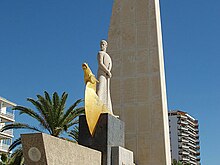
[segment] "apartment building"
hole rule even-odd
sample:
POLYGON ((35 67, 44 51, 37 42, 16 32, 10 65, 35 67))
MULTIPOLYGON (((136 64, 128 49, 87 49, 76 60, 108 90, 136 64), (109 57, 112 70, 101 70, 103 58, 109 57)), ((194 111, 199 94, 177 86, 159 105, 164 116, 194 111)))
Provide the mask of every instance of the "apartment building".
MULTIPOLYGON (((9 110, 14 106, 16 106, 16 104, 9 101, 4 98, 0 97, 0 130, 6 123, 10 122, 14 122, 14 114, 9 110)), ((8 147, 11 145, 13 136, 13 130, 8 130, 6 131, 0 132, 0 153, 7 152, 8 152, 8 147)))
POLYGON ((168 112, 169 118, 170 138, 171 146, 171 151, 172 159, 175 159, 185 164, 196 165, 200 165, 200 148, 199 135, 199 131, 198 126, 199 128, 198 120, 197 120, 185 112, 178 110, 174 110, 176 111, 170 111, 168 112))

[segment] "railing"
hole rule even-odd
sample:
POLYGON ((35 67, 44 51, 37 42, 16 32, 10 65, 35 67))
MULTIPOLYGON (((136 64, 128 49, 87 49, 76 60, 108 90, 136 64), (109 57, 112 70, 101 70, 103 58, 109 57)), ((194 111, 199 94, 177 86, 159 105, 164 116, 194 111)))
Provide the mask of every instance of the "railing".
POLYGON ((187 127, 194 132, 195 130, 196 132, 197 128, 193 127, 190 125, 187 126, 187 127))
POLYGON ((11 119, 14 119, 14 114, 13 114, 9 112, 3 113, 5 112, 0 112, 0 115, 4 116, 11 119))
POLYGON ((190 135, 188 138, 188 140, 189 140, 193 142, 193 143, 197 143, 197 139, 194 138, 196 137, 192 138, 190 135))
POLYGON ((190 159, 186 156, 179 156, 179 159, 183 161, 189 161, 190 159))
POLYGON ((0 134, 5 134, 6 136, 6 134, 10 136, 13 136, 13 130, 6 130, 2 132, 0 132, 0 134))
POLYGON ((179 140, 177 141, 182 142, 188 143, 190 141, 186 139, 183 138, 185 137, 179 137, 179 140))
POLYGON ((178 127, 179 130, 183 130, 188 131, 188 128, 187 127, 179 126, 178 127))
POLYGON ((189 131, 188 132, 188 133, 195 137, 196 137, 197 134, 193 132, 189 131))
POLYGON ((182 155, 189 155, 189 152, 187 150, 183 149, 181 149, 180 151, 179 149, 179 154, 182 155))
POLYGON ((181 120, 180 121, 179 119, 178 124, 182 124, 187 125, 188 123, 188 122, 181 120))
POLYGON ((198 164, 196 163, 194 159, 194 161, 192 160, 188 161, 191 163, 189 164, 196 165, 198 164))
POLYGON ((187 120, 189 124, 190 124, 194 127, 199 125, 198 124, 197 122, 190 121, 192 120, 187 120))
POLYGON ((189 146, 194 148, 195 149, 196 149, 196 145, 192 144, 193 143, 188 143, 189 146))
POLYGON ((191 153, 196 154, 197 153, 196 150, 190 149, 189 150, 191 153))
POLYGON ((180 114, 176 115, 181 118, 187 119, 187 116, 185 116, 180 114))
POLYGON ((196 156, 190 154, 189 157, 190 157, 194 160, 198 159, 197 158, 196 156))
POLYGON ((4 151, 7 152, 10 145, 2 144, 0 144, 0 151, 4 151))
POLYGON ((178 133, 179 136, 183 136, 188 137, 189 135, 187 133, 179 132, 178 133))

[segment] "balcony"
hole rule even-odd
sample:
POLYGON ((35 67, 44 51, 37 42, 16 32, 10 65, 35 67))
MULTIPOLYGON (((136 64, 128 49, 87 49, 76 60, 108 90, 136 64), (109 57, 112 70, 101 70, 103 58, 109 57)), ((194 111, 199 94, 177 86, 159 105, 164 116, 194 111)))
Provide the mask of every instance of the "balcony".
POLYGON ((188 157, 184 156, 179 156, 179 160, 184 161, 189 161, 190 159, 188 157))
POLYGON ((198 158, 196 156, 189 154, 190 160, 196 161, 195 160, 198 158))
POLYGON ((183 142, 188 143, 190 141, 188 140, 187 139, 183 137, 179 137, 178 143, 179 142, 183 142))
POLYGON ((7 153, 8 151, 8 149, 10 145, 2 144, 0 144, 0 152, 4 152, 7 153))
POLYGON ((187 121, 188 123, 194 127, 198 126, 198 123, 194 121, 188 120, 187 121))
POLYGON ((193 137, 196 137, 197 134, 190 131, 187 132, 193 137))
POLYGON ((193 127, 190 125, 187 126, 189 130, 190 129, 192 132, 196 132, 197 129, 198 131, 198 129, 193 127))
POLYGON ((178 125, 178 129, 181 130, 188 131, 188 128, 187 127, 179 126, 178 125))
POLYGON ((192 143, 188 143, 189 146, 195 149, 196 149, 197 146, 196 145, 192 143))
POLYGON ((0 139, 4 139, 13 138, 13 130, 5 130, 7 131, 0 132, 0 139))
POLYGON ((189 155, 189 152, 187 150, 181 149, 180 151, 179 149, 179 154, 182 155, 189 155))
POLYGON ((5 112, 7 113, 0 111, 0 121, 1 123, 10 122, 14 122, 15 121, 14 118, 14 114, 9 112, 5 112))
POLYGON ((197 165, 197 162, 192 160, 189 161, 191 165, 197 165))
POLYGON ((183 143, 179 143, 178 147, 181 148, 185 149, 189 149, 189 145, 188 147, 187 144, 183 143))
POLYGON ((188 123, 188 122, 181 120, 180 121, 179 119, 178 124, 182 124, 187 125, 188 123))
POLYGON ((197 150, 192 150, 194 149, 189 148, 189 151, 194 154, 198 153, 195 151, 197 150))
POLYGON ((186 116, 179 114, 178 113, 177 117, 187 119, 187 116, 186 116))
POLYGON ((189 135, 188 140, 189 140, 193 142, 194 144, 195 142, 196 144, 197 140, 193 138, 190 136, 189 135))
POLYGON ((178 132, 178 135, 181 136, 187 137, 190 136, 186 133, 182 132, 178 132))

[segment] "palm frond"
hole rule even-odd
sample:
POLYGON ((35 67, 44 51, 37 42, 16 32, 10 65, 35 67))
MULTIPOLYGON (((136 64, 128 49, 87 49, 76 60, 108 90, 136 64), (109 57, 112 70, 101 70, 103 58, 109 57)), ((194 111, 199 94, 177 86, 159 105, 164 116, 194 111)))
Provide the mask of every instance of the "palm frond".
POLYGON ((17 147, 21 145, 21 137, 20 137, 17 139, 9 146, 8 151, 11 151, 17 147))
POLYGON ((72 120, 72 117, 69 116, 74 116, 76 117, 80 115, 81 113, 82 115, 84 111, 84 107, 78 108, 74 110, 74 109, 77 105, 83 101, 83 99, 81 99, 77 100, 72 106, 70 106, 66 112, 63 117, 59 122, 59 124, 65 123, 72 120), (64 122, 65 121, 67 122, 64 122))
POLYGON ((51 130, 53 130, 55 126, 54 125, 54 120, 55 122, 53 111, 53 105, 50 105, 49 101, 44 98, 43 96, 39 95, 37 95, 38 99, 38 100, 42 106, 43 108, 44 106, 44 110, 46 114, 45 118, 44 118, 47 123, 48 123, 49 129, 52 134, 53 131, 51 130))
MULTIPOLYGON (((43 118, 38 114, 34 111, 32 109, 21 106, 16 106, 12 109, 20 111, 20 114, 26 114, 37 120, 37 121, 43 125, 44 128, 45 126, 45 129, 49 129, 47 122, 45 122, 44 118, 43 118)), ((28 102, 29 101, 34 104, 37 109, 38 109, 37 102, 35 100, 28 98, 28 102)))
MULTIPOLYGON (((22 114, 26 114, 38 121, 42 127, 46 129, 51 135, 59 137, 64 133, 62 132, 67 132, 70 127, 74 127, 78 122, 78 116, 82 114, 84 114, 84 107, 81 107, 77 108, 77 106, 84 100, 82 99, 78 100, 65 111, 66 101, 68 97, 68 95, 65 91, 60 98, 57 92, 53 92, 52 98, 45 90, 44 95, 37 95, 37 100, 30 98, 26 99, 28 101, 34 105, 36 109, 36 111, 32 110, 32 109, 21 106, 17 106, 13 109, 15 110, 19 110, 21 115, 22 114)), ((7 126, 3 127, 1 131, 7 130, 10 129, 26 129, 33 130, 39 132, 43 132, 42 130, 35 127, 33 127, 27 124, 19 123, 12 123, 14 124, 5 125, 7 126)))
POLYGON ((48 93, 49 92, 44 91, 45 96, 46 100, 48 100, 50 104, 51 105, 52 105, 52 101, 48 93))
POLYGON ((76 127, 72 128, 74 129, 69 132, 68 133, 69 136, 73 138, 76 142, 78 142, 79 128, 77 125, 76 127))
POLYGON ((54 109, 58 109, 57 108, 59 105, 59 100, 60 100, 58 95, 57 92, 54 92, 53 95, 53 103, 54 109))
POLYGON ((75 119, 71 122, 67 124, 67 128, 69 128, 77 124, 79 124, 79 119, 77 119, 79 118, 75 119))
POLYGON ((42 104, 38 101, 35 100, 31 98, 27 98, 27 101, 31 102, 42 116, 42 117, 46 118, 48 114, 47 115, 47 111, 45 111, 45 109, 42 104))
POLYGON ((29 126, 28 124, 20 123, 11 123, 13 124, 8 124, 6 125, 2 128, 1 128, 0 132, 2 132, 6 130, 13 129, 27 129, 39 132, 42 132, 40 130, 35 127, 29 126))
POLYGON ((72 111, 69 115, 68 118, 67 116, 63 122, 63 124, 66 124, 71 122, 75 119, 79 117, 81 115, 85 113, 85 111, 84 107, 79 107, 81 108, 77 108, 72 111))
POLYGON ((64 113, 65 105, 68 95, 68 94, 64 92, 62 95, 59 105, 55 111, 56 113, 56 118, 58 122, 60 119, 60 117, 61 119, 64 113))
POLYGON ((11 156, 8 163, 10 165, 23 165, 24 164, 24 160, 22 148, 21 147, 16 150, 14 152, 11 156))

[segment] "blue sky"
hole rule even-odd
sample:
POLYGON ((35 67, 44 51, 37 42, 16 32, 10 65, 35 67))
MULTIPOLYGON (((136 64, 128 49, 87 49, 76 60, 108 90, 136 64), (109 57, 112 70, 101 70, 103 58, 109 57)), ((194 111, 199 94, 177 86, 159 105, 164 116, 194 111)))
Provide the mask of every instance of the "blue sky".
MULTIPOLYGON (((68 106, 77 99, 84 97, 84 90, 83 73, 80 65, 85 61, 89 63, 95 73, 97 69, 96 56, 99 46, 99 40, 107 37, 113 0, 98 0, 94 1, 88 0, 75 1, 69 0, 40 0, 36 1, 24 0, 0 0, 0 39, 1 75, 0 96, 4 97, 20 105, 31 106, 26 101, 27 97, 36 98, 36 94, 43 94, 44 89, 51 93, 57 90, 60 94, 64 91, 69 92, 68 106)), ((161 0, 161 10, 164 50, 168 103, 169 109, 180 109, 187 112, 199 120, 200 126, 201 154, 202 165, 214 165, 219 163, 218 157, 220 153, 220 141, 219 143, 220 132, 217 124, 220 114, 220 69, 219 71, 220 51, 219 41, 220 35, 220 9, 219 11, 220 1, 214 0, 186 0, 182 1, 168 0, 170 1, 161 0)), ((15 120, 29 122, 28 118, 17 115, 15 120)), ((19 133, 20 132, 16 132, 16 137, 19 133)))

